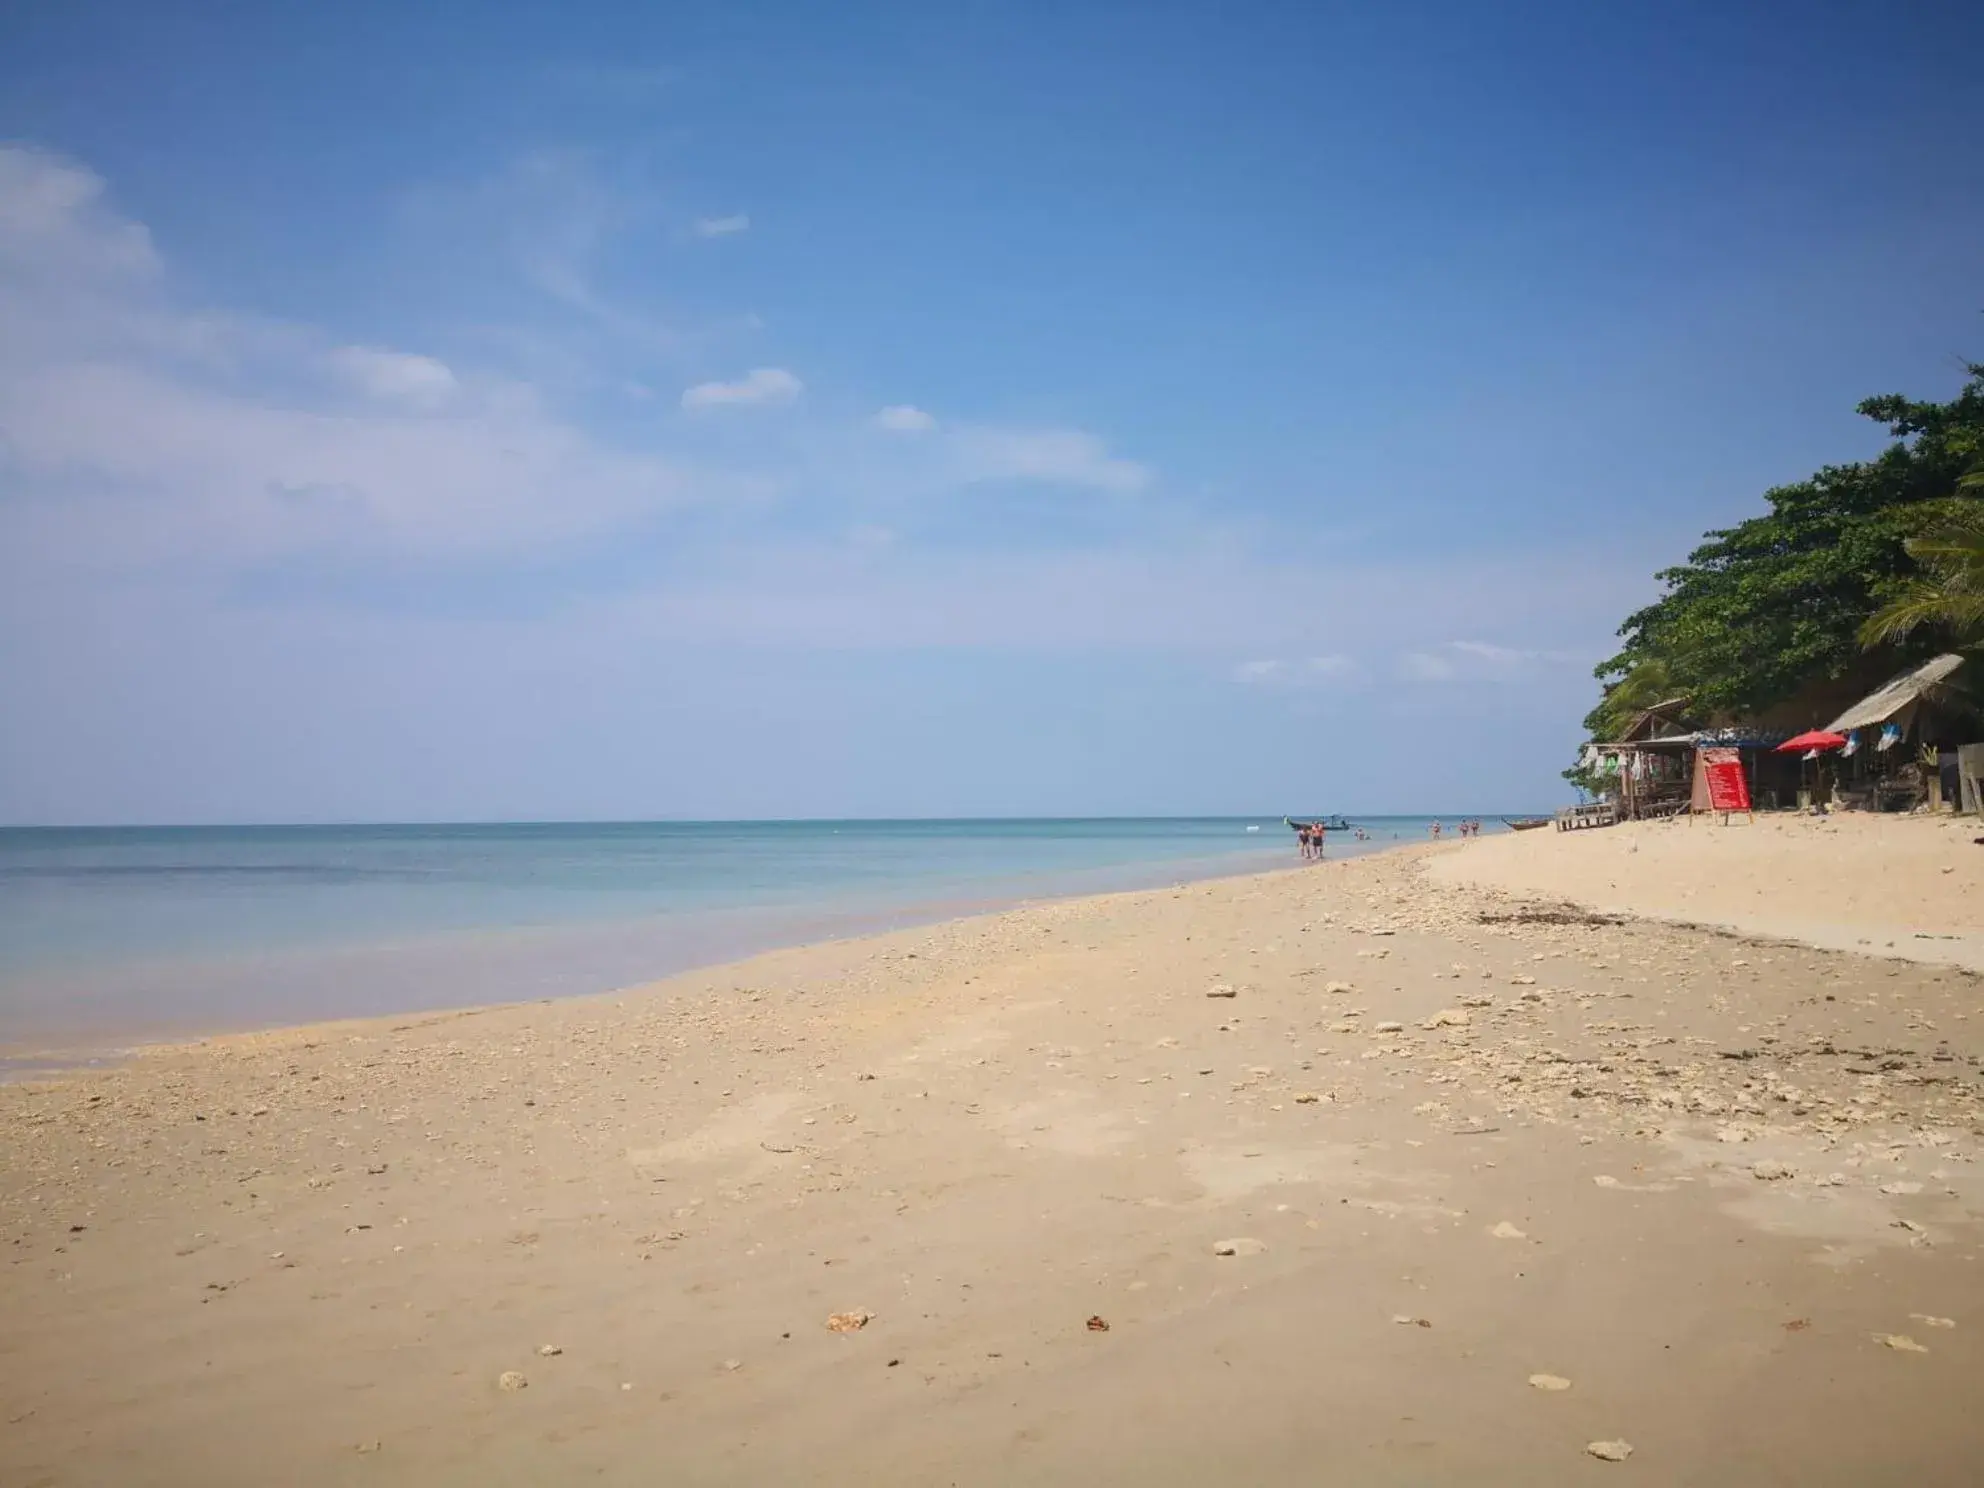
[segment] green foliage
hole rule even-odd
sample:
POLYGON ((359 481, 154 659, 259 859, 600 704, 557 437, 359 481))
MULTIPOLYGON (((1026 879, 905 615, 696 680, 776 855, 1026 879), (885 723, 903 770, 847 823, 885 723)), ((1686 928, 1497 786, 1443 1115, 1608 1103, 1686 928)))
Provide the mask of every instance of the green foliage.
POLYGON ((1685 695, 1667 659, 1657 655, 1647 655, 1635 660, 1621 677, 1607 689, 1603 698, 1586 723, 1594 739, 1609 740, 1621 737, 1638 716, 1656 704, 1685 695))
MULTIPOLYGON (((1865 400, 1858 411, 1887 425, 1898 441, 1874 460, 1826 468, 1806 480, 1766 492, 1769 513, 1708 535, 1687 561, 1658 575, 1666 590, 1659 600, 1628 617, 1619 631, 1624 645, 1594 673, 1607 685, 1606 697, 1585 721, 1594 738, 1608 737, 1654 690, 1686 697, 1695 715, 1741 717, 1793 696, 1811 683, 1844 676, 1862 661, 1861 627, 1892 603, 1907 599, 1924 577, 1906 544, 1911 537, 1926 538, 1924 512, 1953 498, 1984 455, 1984 366, 1970 366, 1968 383, 1950 403, 1919 403, 1894 395, 1865 400)), ((1953 640, 1948 624, 1928 617, 1879 639, 1898 667, 1953 640)))
MULTIPOLYGON (((1861 628, 1861 640, 1869 647, 1902 640, 1927 627, 1949 635, 1958 647, 1984 646, 1984 500, 1965 497, 1928 504, 1918 531, 1903 542, 1920 575, 1905 582, 1861 628)), ((1966 477, 1968 487, 1984 484, 1966 477)), ((1973 475, 1984 476, 1984 461, 1973 475)))

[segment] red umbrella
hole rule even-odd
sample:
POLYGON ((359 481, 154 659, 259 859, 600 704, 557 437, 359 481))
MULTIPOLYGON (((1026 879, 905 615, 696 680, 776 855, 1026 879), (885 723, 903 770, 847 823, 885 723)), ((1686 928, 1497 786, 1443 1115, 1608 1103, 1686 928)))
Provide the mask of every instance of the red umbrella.
POLYGON ((1775 747, 1777 752, 1802 752, 1810 750, 1829 750, 1843 748, 1848 741, 1843 735, 1822 730, 1804 732, 1775 747))

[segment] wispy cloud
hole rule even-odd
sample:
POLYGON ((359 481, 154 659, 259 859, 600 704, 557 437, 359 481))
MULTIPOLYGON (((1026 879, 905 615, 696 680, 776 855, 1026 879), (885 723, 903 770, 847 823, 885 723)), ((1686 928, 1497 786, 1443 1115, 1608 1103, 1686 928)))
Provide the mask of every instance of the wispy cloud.
POLYGON ((937 425, 936 417, 923 410, 911 405, 890 405, 882 408, 874 416, 872 422, 880 429, 898 433, 919 433, 934 429, 937 425))
POLYGON ((696 236, 704 238, 716 238, 742 233, 750 228, 750 218, 745 213, 725 216, 697 218, 691 227, 696 236))
POLYGON ((1418 682, 1442 682, 1454 680, 1459 674, 1459 669, 1452 657, 1429 651, 1412 651, 1404 654, 1400 659, 1399 667, 1400 675, 1406 680, 1418 682))
POLYGON ((729 406, 787 405, 798 398, 804 386, 800 379, 787 370, 779 368, 759 368, 752 370, 740 379, 728 382, 712 381, 690 387, 681 395, 681 406, 689 411, 729 406))
POLYGON ((547 411, 531 387, 491 378, 470 383, 441 359, 388 347, 334 346, 309 328, 251 321, 179 306, 146 232, 108 207, 102 181, 83 167, 29 147, 0 146, 0 457, 22 499, 8 508, 18 521, 69 521, 95 534, 96 547, 198 554, 206 561, 252 558, 328 544, 346 550, 446 553, 496 552, 597 532, 690 500, 690 482, 668 461, 603 445, 547 411), (36 501, 37 491, 71 491, 64 503, 36 501), (113 517, 100 503, 123 502, 113 517))
POLYGON ((955 436, 962 478, 970 483, 1008 480, 1044 482, 1118 493, 1139 492, 1151 482, 1151 471, 1143 464, 1112 454, 1102 439, 1078 430, 1005 428, 974 426, 960 429, 955 436))
POLYGON ((1349 680, 1358 669, 1350 657, 1338 654, 1327 654, 1292 660, 1278 659, 1259 659, 1242 662, 1234 669, 1234 680, 1246 686, 1279 689, 1307 689, 1349 680))
POLYGON ((425 409, 444 407, 460 389, 455 373, 442 361, 423 355, 367 347, 347 346, 332 351, 327 360, 335 373, 359 391, 376 400, 425 409))
POLYGON ((418 349, 189 303, 142 226, 120 215, 91 171, 40 151, 0 147, 0 490, 0 579, 102 566, 224 577, 315 556, 370 577, 414 574, 424 596, 443 571, 468 586, 527 557, 541 593, 588 612, 643 617, 653 635, 695 644, 868 648, 937 645, 1169 651, 1226 672, 1247 688, 1316 690, 1364 685, 1375 671, 1338 653, 1345 637, 1379 634, 1410 656, 1397 665, 1428 680, 1545 666, 1552 653, 1519 648, 1530 637, 1602 635, 1616 606, 1624 566, 1476 556, 1458 566, 1358 564, 1318 586, 1308 564, 1260 551, 1185 509, 1145 522, 1143 501, 1098 499, 1059 530, 1030 502, 1024 525, 1001 522, 1009 484, 1132 498, 1157 487, 1157 472, 1092 430, 1007 425, 871 402, 816 409, 794 372, 775 366, 688 388, 651 363, 598 379, 599 424, 588 425, 581 402, 492 369, 443 335, 423 335, 418 349), (694 416, 643 417, 641 393, 659 384, 694 416), (611 538, 629 555, 606 579, 585 558, 611 538), (677 514, 721 511, 722 523, 681 521, 677 514), (1469 639, 1492 621, 1506 644, 1469 639), (776 419, 747 414, 797 403, 776 419))
POLYGON ((1521 648, 1474 640, 1462 640, 1404 653, 1399 659, 1399 674, 1404 680, 1431 683, 1513 679, 1550 667, 1584 660, 1578 652, 1553 649, 1521 648))
POLYGON ((0 144, 0 260, 13 274, 32 276, 150 278, 162 267, 146 227, 116 215, 107 205, 104 182, 92 172, 56 154, 26 146, 0 144))
POLYGON ((658 237, 666 231, 668 218, 659 201, 642 184, 613 176, 593 153, 584 150, 540 148, 524 152, 487 177, 471 183, 431 184, 407 190, 399 200, 401 223, 412 239, 446 261, 474 269, 477 255, 490 255, 499 271, 513 275, 542 297, 540 304, 521 304, 515 313, 526 319, 541 319, 546 311, 569 311, 582 324, 648 354, 676 349, 683 333, 648 304, 640 291, 610 269, 648 234, 658 237))
POLYGON ((688 74, 682 67, 666 64, 566 63, 549 68, 547 75, 551 80, 591 99, 605 98, 618 103, 643 104, 667 97, 677 91, 688 74))

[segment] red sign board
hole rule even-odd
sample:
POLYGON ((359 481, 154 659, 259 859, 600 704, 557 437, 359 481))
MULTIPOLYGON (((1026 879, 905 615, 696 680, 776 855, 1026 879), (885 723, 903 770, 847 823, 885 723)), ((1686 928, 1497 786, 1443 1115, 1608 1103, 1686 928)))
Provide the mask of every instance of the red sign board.
POLYGON ((1711 810, 1719 813, 1748 812, 1752 809, 1748 783, 1742 765, 1739 750, 1732 748, 1714 748, 1701 750, 1703 774, 1707 785, 1711 810))

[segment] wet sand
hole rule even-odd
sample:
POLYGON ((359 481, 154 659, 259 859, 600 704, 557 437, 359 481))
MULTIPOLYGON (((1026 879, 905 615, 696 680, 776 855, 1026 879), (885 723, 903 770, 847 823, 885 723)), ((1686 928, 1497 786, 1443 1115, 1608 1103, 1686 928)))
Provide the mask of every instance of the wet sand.
POLYGON ((606 997, 331 1025, 154 1050, 122 1069, 0 1087, 0 1480, 10 1484, 1424 1483, 1971 1484, 1984 1457, 1980 979, 1962 970, 1605 917, 1447 878, 1502 845, 1492 839, 1186 887, 1053 903, 881 937, 788 951, 606 997))

